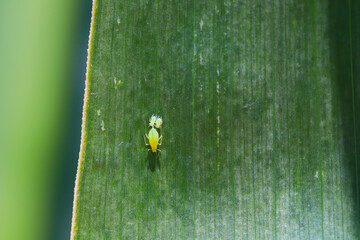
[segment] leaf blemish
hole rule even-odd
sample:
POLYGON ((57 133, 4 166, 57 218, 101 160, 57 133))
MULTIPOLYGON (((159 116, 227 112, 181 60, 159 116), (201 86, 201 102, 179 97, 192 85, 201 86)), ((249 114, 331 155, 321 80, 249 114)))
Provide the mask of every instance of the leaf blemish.
POLYGON ((102 119, 101 126, 101 130, 104 131, 106 130, 105 127, 104 121, 102 119))
POLYGON ((201 19, 200 23, 199 23, 201 31, 202 31, 202 28, 204 24, 203 20, 201 19))
POLYGON ((117 80, 115 76, 114 78, 114 88, 116 89, 124 83, 120 80, 117 80))

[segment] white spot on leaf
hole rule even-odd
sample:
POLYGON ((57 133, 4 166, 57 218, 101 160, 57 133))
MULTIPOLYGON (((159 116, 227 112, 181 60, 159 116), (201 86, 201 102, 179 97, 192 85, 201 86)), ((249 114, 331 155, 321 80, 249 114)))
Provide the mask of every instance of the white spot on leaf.
POLYGON ((204 65, 204 63, 203 59, 202 54, 199 54, 200 60, 200 65, 204 65))
POLYGON ((115 76, 114 78, 114 88, 116 89, 124 83, 120 80, 117 80, 115 76))
POLYGON ((106 130, 105 127, 104 121, 102 119, 101 126, 101 130, 104 131, 106 130))

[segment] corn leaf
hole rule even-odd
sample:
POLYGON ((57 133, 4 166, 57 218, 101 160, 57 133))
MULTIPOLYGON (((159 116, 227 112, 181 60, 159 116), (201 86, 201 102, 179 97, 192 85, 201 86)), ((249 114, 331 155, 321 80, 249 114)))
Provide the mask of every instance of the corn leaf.
POLYGON ((180 0, 164 1, 154 0, 94 1, 85 98, 82 143, 75 192, 72 239, 357 239, 360 233, 359 222, 359 91, 359 26, 360 4, 354 1, 260 1, 180 0), (163 117, 161 153, 148 152, 143 139, 152 113, 163 117))

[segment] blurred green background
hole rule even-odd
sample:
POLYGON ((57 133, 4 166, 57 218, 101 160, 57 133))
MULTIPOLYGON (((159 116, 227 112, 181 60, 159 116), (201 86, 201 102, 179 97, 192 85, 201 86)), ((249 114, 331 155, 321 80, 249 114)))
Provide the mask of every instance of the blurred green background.
POLYGON ((82 103, 86 66, 87 48, 91 14, 92 1, 77 1, 63 0, 47 1, 43 0, 23 1, 10 1, 0 0, 0 107, 1 111, 0 126, 0 239, 69 239, 70 234, 73 191, 80 141, 82 103))

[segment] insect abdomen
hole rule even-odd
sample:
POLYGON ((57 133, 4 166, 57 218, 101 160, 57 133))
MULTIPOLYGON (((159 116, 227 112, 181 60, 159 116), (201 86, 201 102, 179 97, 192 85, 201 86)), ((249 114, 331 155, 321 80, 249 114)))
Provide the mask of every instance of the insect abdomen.
POLYGON ((152 128, 149 132, 149 141, 152 151, 152 152, 156 152, 159 140, 159 135, 156 129, 154 128, 152 128))

